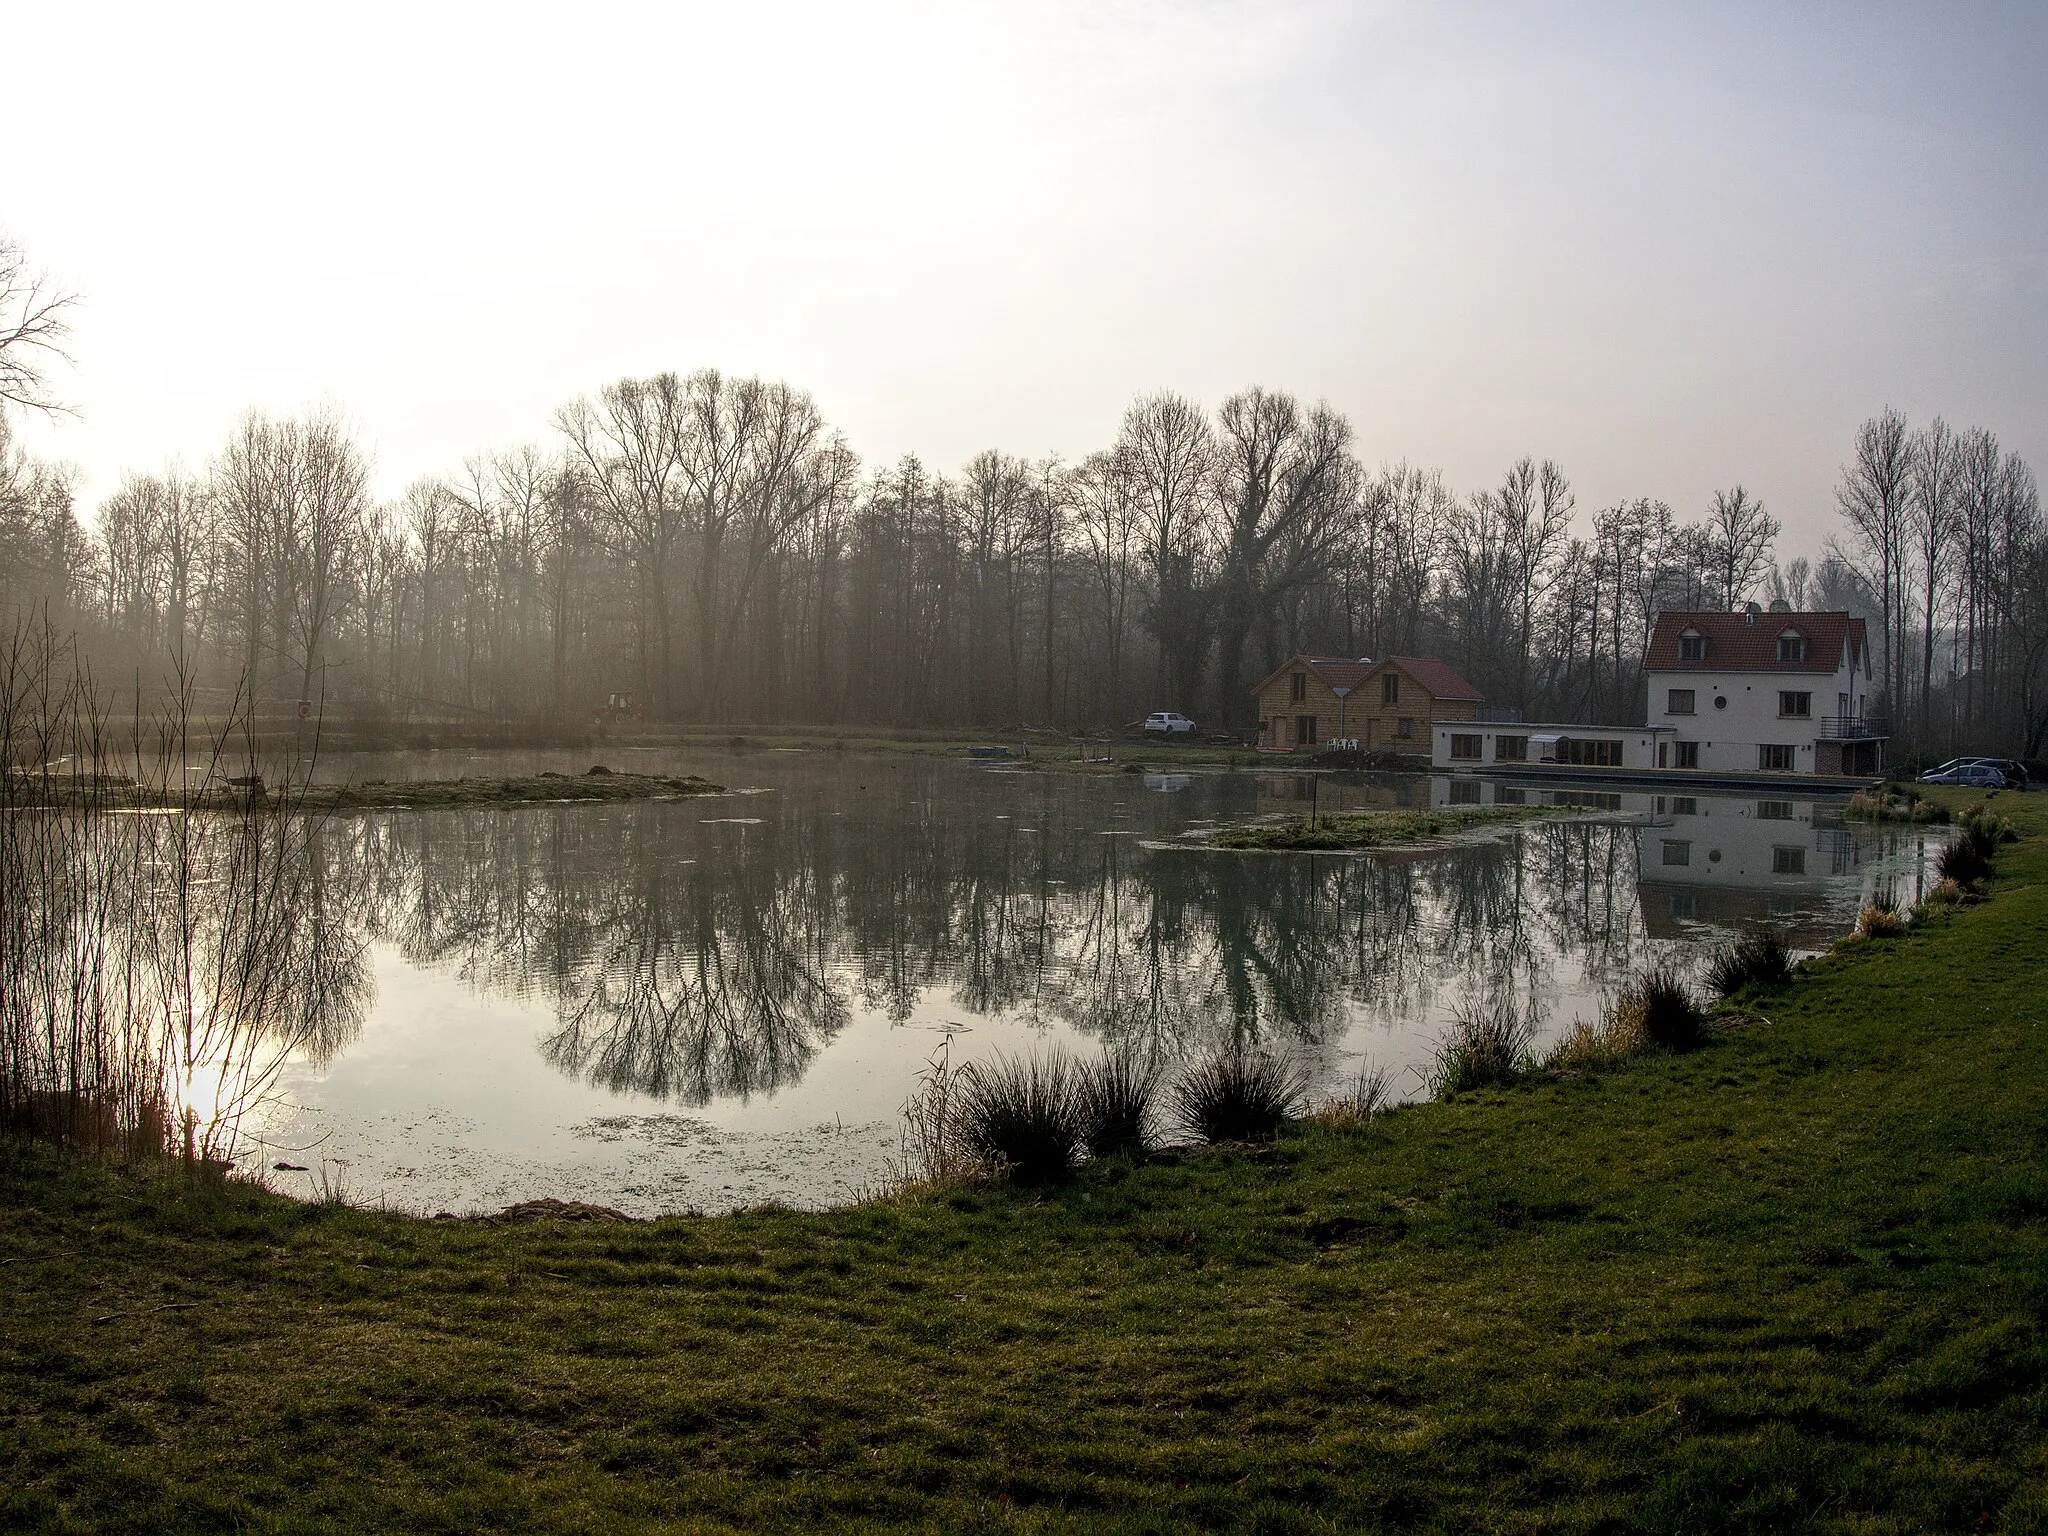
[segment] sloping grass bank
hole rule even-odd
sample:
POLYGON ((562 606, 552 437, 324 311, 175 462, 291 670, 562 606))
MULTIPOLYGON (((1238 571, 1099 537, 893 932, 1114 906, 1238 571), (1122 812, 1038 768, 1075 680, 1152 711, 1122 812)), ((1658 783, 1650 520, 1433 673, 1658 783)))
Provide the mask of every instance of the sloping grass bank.
POLYGON ((428 1223, 129 1176, 34 1149, 0 1156, 0 1528, 71 1530, 413 1530, 1788 1531, 2048 1531, 2048 944, 2048 798, 2000 799, 2029 839, 2004 853, 1993 899, 1845 949, 1702 1050, 1396 1112, 1357 1129, 1305 1126, 1265 1153, 1214 1152, 1136 1166, 1112 1158, 1053 1192, 979 1189, 819 1216, 764 1213, 643 1225, 428 1223))

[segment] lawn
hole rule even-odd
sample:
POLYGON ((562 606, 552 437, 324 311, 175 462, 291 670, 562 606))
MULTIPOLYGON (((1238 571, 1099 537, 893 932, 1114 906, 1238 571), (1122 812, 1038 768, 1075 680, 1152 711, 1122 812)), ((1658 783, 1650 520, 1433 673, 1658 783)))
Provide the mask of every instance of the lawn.
POLYGON ((822 1215, 767 1212, 646 1224, 437 1222, 289 1203, 243 1187, 205 1188, 16 1146, 0 1153, 0 1528, 86 1531, 883 1529, 1151 1531, 2048 1531, 2048 813, 2048 797, 2000 798, 2031 835, 2004 855, 1995 896, 1895 939, 1849 945, 1700 1051, 1403 1110, 1361 1128, 1301 1127, 1273 1148, 1106 1163, 1050 1193, 971 1188, 822 1215))

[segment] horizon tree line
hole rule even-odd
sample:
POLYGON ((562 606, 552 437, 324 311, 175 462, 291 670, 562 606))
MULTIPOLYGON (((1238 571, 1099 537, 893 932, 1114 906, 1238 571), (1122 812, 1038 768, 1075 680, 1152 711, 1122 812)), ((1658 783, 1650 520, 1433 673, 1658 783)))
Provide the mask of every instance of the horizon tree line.
POLYGON ((1627 725, 1643 718, 1642 651, 1660 608, 1736 608, 1754 597, 1852 611, 1871 621, 1875 675, 1899 747, 2039 752, 2048 727, 2048 544, 2032 470, 1987 432, 1934 422, 1916 431, 1889 408, 1859 429, 1836 494, 1843 523, 1817 560, 1774 560, 1781 524, 1739 483, 1690 519, 1649 495, 1586 511, 1555 460, 1522 457, 1493 486, 1459 495, 1437 471, 1404 463, 1365 468, 1350 420, 1330 406, 1254 385, 1208 409, 1169 390, 1134 399, 1108 445, 1074 463, 987 450, 948 474, 915 457, 867 467, 803 390, 712 370, 620 380, 557 410, 548 440, 480 454, 384 503, 371 492, 370 451, 334 412, 245 417, 199 472, 129 473, 87 527, 76 504, 76 474, 14 444, 6 411, 54 406, 27 353, 62 338, 62 308, 23 277, 18 248, 0 245, 0 307, 40 304, 38 329, 0 354, 0 614, 74 632, 81 659, 103 680, 149 693, 180 677, 221 694, 242 688, 263 712, 309 709, 362 725, 506 721, 553 727, 585 722, 622 692, 648 722, 1114 730, 1152 709, 1177 709, 1231 732, 1251 725, 1251 686, 1289 654, 1440 655, 1495 703, 1535 717, 1627 725))

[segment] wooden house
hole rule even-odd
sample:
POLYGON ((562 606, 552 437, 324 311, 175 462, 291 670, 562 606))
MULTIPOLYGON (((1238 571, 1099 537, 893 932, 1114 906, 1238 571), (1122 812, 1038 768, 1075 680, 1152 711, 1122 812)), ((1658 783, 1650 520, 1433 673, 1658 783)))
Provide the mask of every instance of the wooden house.
POLYGON ((1255 687, 1259 720, 1258 748, 1278 752, 1325 749, 1338 742, 1354 742, 1360 751, 1404 751, 1426 756, 1431 750, 1432 720, 1476 720, 1481 694, 1445 663, 1430 658, 1388 657, 1378 661, 1304 656, 1293 657, 1255 687))

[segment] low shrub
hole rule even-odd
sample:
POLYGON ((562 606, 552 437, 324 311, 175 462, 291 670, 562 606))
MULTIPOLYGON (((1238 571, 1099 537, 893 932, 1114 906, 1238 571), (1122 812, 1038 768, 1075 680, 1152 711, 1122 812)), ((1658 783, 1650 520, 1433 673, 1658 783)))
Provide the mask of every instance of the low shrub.
POLYGON ((991 1172, 1025 1183, 1053 1182, 1067 1176, 1074 1167, 1083 1138, 1077 1075, 1068 1057, 1055 1053, 969 1063, 960 1069, 954 1134, 961 1150, 991 1172))
POLYGON ((1148 1149, 1158 1084, 1158 1071, 1129 1052, 1114 1051, 1079 1069, 1076 1090, 1081 1142, 1093 1156, 1102 1157, 1124 1152, 1141 1153, 1148 1149))
POLYGON ((1918 904, 1914 915, 1916 921, 1924 920, 1965 902, 1969 897, 1963 886, 1953 879, 1944 879, 1925 893, 1918 904))
POLYGON ((1433 1096, 1441 1098, 1448 1094, 1512 1082, 1532 1067, 1533 1028, 1510 997, 1486 1002, 1465 1002, 1454 1011, 1452 1027, 1435 1048, 1426 1081, 1433 1096))
POLYGON ((1708 965, 1705 978, 1709 993, 1724 1000, 1747 987, 1773 988, 1785 986, 1792 980, 1792 963, 1790 953, 1781 937, 1769 928, 1755 928, 1746 932, 1717 952, 1708 965))
POLYGON ((1269 1140, 1300 1110, 1305 1088, 1297 1067, 1274 1052, 1230 1048, 1187 1070, 1174 1085, 1169 1098, 1173 1119, 1185 1133, 1204 1143, 1269 1140))
POLYGON ((1871 903, 1865 906, 1859 916, 1857 932, 1862 938, 1873 939, 1896 937, 1904 933, 1906 924, 1894 905, 1875 897, 1871 903))
POLYGON ((1640 1029, 1646 1042, 1670 1050, 1689 1050, 1704 1041, 1707 1020, 1697 998, 1674 967, 1662 963, 1647 970, 1623 996, 1640 1009, 1640 1029))

